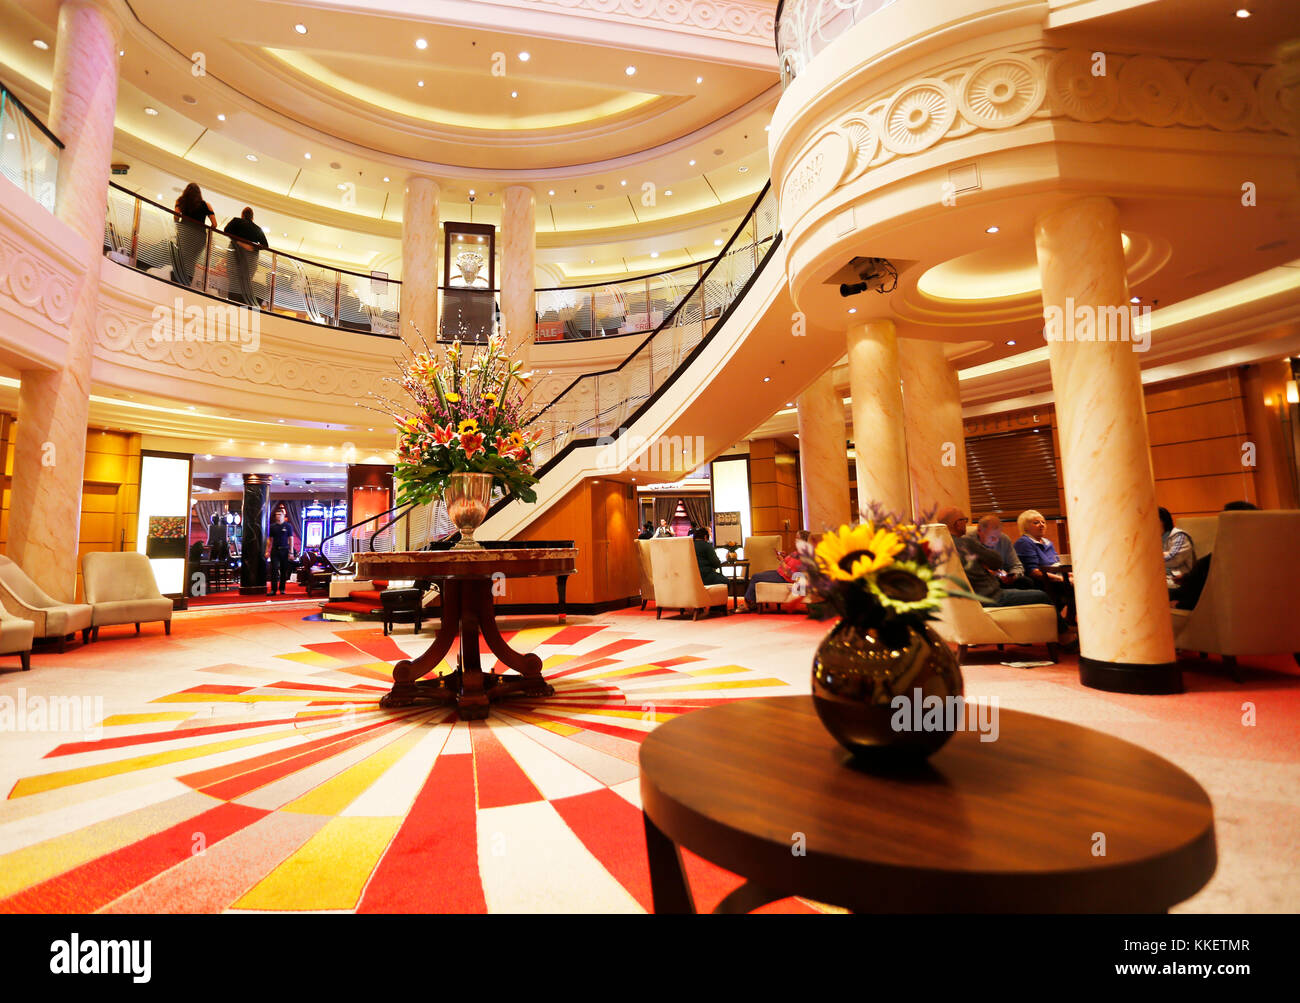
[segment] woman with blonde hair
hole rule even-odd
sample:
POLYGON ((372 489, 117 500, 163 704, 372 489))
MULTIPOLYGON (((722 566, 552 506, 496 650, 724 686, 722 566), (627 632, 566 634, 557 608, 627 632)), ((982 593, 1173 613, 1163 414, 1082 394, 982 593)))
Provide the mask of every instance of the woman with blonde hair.
POLYGON ((1048 594, 1067 624, 1073 625, 1076 621, 1074 589, 1072 581, 1068 579, 1064 569, 1060 570, 1061 562, 1053 544, 1045 535, 1046 518, 1038 510, 1026 510, 1019 515, 1017 523, 1022 535, 1014 542, 1014 548, 1022 563, 1025 575, 1033 581, 1034 585, 1048 594))

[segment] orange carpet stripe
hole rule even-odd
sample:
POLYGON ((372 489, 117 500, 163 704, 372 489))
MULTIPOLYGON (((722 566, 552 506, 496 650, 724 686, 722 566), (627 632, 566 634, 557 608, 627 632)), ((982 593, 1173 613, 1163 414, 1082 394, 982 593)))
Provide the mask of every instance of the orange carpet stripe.
POLYGON ((470 722, 470 734, 472 743, 478 792, 478 805, 480 809, 506 806, 541 800, 542 795, 515 760, 490 730, 485 721, 470 722))

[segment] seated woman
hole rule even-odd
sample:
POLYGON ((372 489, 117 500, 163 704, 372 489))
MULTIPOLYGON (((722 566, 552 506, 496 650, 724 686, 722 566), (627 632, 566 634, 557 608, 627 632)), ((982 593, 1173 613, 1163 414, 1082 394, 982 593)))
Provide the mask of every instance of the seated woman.
POLYGON ((1162 548, 1166 571, 1168 588, 1172 590, 1177 588, 1183 579, 1192 569, 1196 562, 1193 542, 1188 534, 1183 530, 1175 527, 1171 516, 1167 509, 1160 507, 1158 513, 1162 528, 1162 548))
POLYGON ((708 539, 708 531, 706 527, 698 527, 693 534, 694 545, 701 578, 704 585, 727 584, 728 580, 722 573, 720 560, 715 549, 708 539))
POLYGON ((1014 548, 1022 563, 1025 574, 1036 586, 1048 594, 1067 624, 1072 625, 1076 622, 1074 589, 1073 584, 1059 568, 1061 562, 1052 542, 1045 537, 1046 521, 1039 511, 1027 510, 1018 516, 1017 523, 1022 535, 1014 542, 1014 548))
MULTIPOLYGON (((757 609, 756 598, 757 584, 762 582, 775 583, 793 583, 796 574, 801 573, 803 569, 798 550, 790 552, 778 552, 779 568, 755 573, 750 578, 745 597, 745 612, 752 612, 757 609)), ((806 530, 800 530, 797 534, 796 540, 806 542, 810 541, 810 533, 806 530)))

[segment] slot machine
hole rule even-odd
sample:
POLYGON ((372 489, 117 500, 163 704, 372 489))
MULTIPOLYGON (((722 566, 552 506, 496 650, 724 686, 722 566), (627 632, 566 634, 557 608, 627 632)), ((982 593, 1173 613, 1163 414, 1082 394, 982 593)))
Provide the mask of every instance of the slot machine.
POLYGON ((304 549, 318 551, 327 533, 327 511, 322 504, 313 501, 304 508, 302 520, 303 544, 304 549))

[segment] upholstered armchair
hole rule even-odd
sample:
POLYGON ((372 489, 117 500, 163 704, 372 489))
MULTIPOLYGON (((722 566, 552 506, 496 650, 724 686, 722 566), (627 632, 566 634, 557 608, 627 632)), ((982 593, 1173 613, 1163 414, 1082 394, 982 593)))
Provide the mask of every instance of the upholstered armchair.
POLYGON ((660 618, 664 609, 692 610, 692 619, 698 619, 700 612, 721 605, 725 615, 729 588, 724 584, 704 585, 699 570, 693 541, 688 538, 650 540, 653 551, 652 572, 656 606, 656 619, 660 618))
POLYGON ((61 603, 45 593, 8 557, 0 556, 0 603, 8 613, 32 623, 34 637, 60 639, 59 651, 65 650, 67 640, 81 630, 84 642, 89 641, 93 610, 89 605, 61 603))
POLYGON ((84 555, 82 567, 85 598, 93 606, 92 631, 96 640, 101 626, 134 623, 138 635, 141 622, 162 621, 168 635, 174 603, 160 593, 149 559, 143 554, 132 552, 91 552, 84 555))
POLYGON ((744 557, 749 563, 749 575, 753 575, 765 571, 777 570, 779 565, 778 550, 782 539, 779 535, 745 536, 743 545, 744 557))
POLYGON ((1300 664, 1300 586, 1295 573, 1300 564, 1300 510, 1230 511, 1219 513, 1214 534, 1201 535, 1213 556, 1203 590, 1193 610, 1172 610, 1175 648, 1219 655, 1239 680, 1236 658, 1241 655, 1291 653, 1300 664))
MULTIPOLYGON (((1057 661, 1059 652, 1056 609, 1050 604, 1037 604, 1011 607, 985 607, 975 599, 949 598, 944 601, 938 617, 931 622, 938 634, 946 640, 958 645, 960 658, 971 645, 1046 645, 1050 659, 1057 661)), ((971 591, 961 558, 945 525, 935 524, 924 527, 927 539, 944 550, 946 561, 936 572, 950 576, 966 590, 971 591)))
POLYGON ((656 541, 650 540, 637 540, 636 542, 639 563, 640 581, 641 610, 645 609, 648 601, 655 601, 655 596, 651 558, 651 545, 656 541))
POLYGON ((0 607, 0 654, 19 654, 23 671, 30 670, 30 658, 34 635, 34 625, 32 621, 9 614, 6 610, 0 607))

